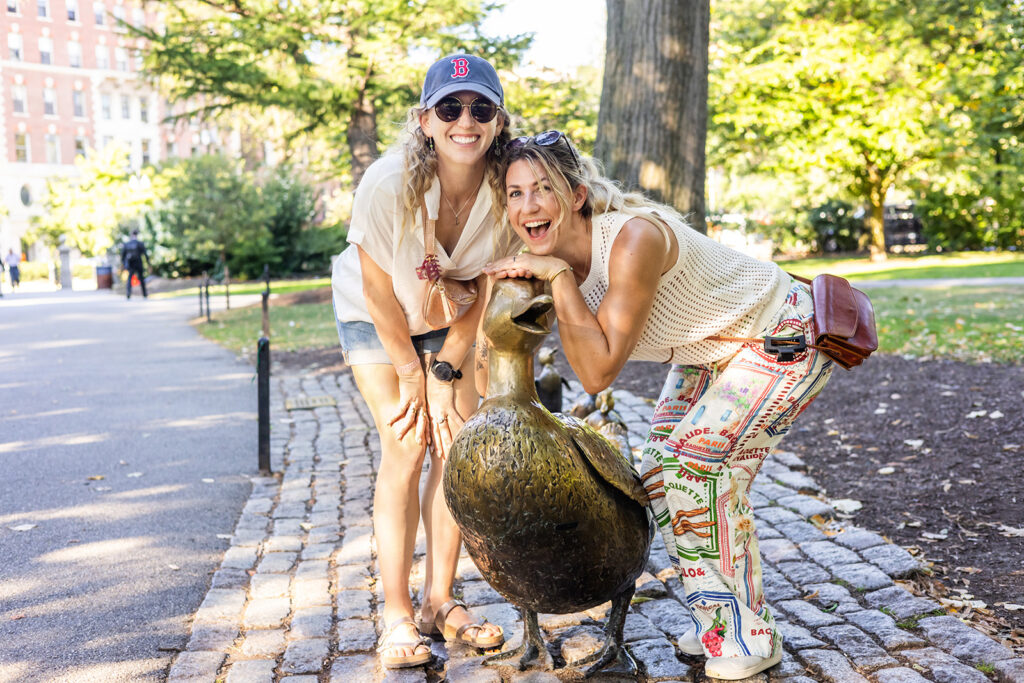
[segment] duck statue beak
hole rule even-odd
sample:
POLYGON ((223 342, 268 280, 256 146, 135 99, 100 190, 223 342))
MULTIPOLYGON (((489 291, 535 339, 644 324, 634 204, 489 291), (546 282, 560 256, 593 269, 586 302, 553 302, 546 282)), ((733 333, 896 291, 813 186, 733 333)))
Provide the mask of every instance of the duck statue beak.
POLYGON ((542 294, 528 301, 517 303, 511 311, 511 320, 518 327, 531 333, 545 335, 550 334, 552 321, 550 314, 553 309, 553 297, 548 294, 542 294))

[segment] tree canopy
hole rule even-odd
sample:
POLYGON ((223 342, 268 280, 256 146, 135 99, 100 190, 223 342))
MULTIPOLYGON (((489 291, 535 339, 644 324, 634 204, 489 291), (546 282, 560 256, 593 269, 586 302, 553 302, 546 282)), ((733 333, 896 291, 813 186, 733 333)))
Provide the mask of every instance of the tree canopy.
POLYGON ((978 170, 992 164, 978 157, 999 156, 992 150, 1018 146, 1007 134, 1020 126, 1021 103, 1012 94, 1021 74, 1021 7, 1007 0, 960 4, 946 1, 911 6, 891 0, 850 1, 798 0, 720 0, 715 7, 711 64, 711 156, 716 163, 742 172, 799 179, 804 196, 820 201, 839 194, 869 205, 870 246, 873 258, 884 258, 883 207, 888 192, 898 183, 940 177, 967 164, 978 170))

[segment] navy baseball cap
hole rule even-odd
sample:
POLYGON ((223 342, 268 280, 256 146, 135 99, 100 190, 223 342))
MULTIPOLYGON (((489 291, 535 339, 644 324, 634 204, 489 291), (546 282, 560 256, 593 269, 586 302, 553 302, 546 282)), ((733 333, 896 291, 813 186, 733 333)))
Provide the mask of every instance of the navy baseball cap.
POLYGON ((424 81, 420 102, 421 106, 428 108, 433 107, 440 99, 455 92, 470 91, 481 95, 499 106, 503 106, 503 90, 496 72, 492 65, 483 58, 467 54, 452 54, 437 61, 429 68, 424 81))

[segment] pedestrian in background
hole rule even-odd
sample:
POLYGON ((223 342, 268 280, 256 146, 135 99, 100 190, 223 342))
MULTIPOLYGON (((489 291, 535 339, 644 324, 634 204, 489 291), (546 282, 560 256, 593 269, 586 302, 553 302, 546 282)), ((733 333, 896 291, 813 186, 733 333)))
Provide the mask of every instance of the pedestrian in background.
POLYGON ((139 229, 133 229, 131 233, 131 239, 124 243, 121 250, 122 267, 128 272, 128 279, 126 287, 126 298, 131 299, 133 276, 137 276, 144 298, 148 297, 146 287, 144 265, 148 266, 148 255, 144 243, 138 239, 139 229))
POLYGON ((14 252, 13 248, 11 248, 5 258, 7 268, 9 272, 9 275, 12 291, 16 290, 20 284, 20 268, 19 266, 21 258, 19 253, 14 252))

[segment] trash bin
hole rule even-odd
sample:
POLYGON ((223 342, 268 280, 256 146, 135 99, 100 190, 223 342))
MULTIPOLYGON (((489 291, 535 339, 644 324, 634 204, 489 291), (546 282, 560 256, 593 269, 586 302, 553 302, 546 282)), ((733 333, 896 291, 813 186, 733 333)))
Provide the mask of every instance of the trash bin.
POLYGON ((112 289, 112 266, 97 266, 96 269, 97 289, 112 289))

